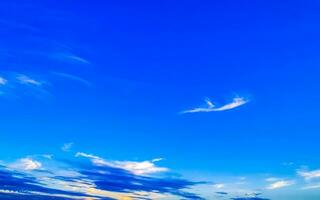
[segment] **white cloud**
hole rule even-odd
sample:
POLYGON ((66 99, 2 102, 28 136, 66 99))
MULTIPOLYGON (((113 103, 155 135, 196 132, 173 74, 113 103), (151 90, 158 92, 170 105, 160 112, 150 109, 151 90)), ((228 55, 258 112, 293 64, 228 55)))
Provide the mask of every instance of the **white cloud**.
POLYGON ((98 166, 108 166, 120 168, 124 169, 138 175, 146 175, 168 171, 168 169, 163 167, 159 167, 155 165, 155 161, 156 162, 163 160, 161 158, 157 158, 152 160, 138 162, 136 161, 108 161, 104 159, 97 156, 80 152, 76 153, 76 157, 85 157, 90 159, 92 163, 98 166))
POLYGON ((7 84, 7 80, 4 78, 0 76, 0 87, 2 85, 6 85, 7 84))
POLYGON ((282 180, 281 181, 277 181, 273 183, 272 183, 266 188, 270 190, 279 189, 281 188, 290 186, 294 184, 294 181, 290 181, 282 180))
POLYGON ((12 190, 8 190, 0 189, 0 195, 1 193, 8 194, 23 194, 23 193, 16 191, 12 190))
POLYGON ((39 169, 43 166, 42 165, 39 161, 34 160, 30 158, 24 158, 20 159, 14 163, 8 166, 11 168, 19 170, 23 170, 30 171, 34 170, 39 169))
POLYGON ((73 143, 72 142, 68 143, 63 144, 62 148, 61 146, 61 150, 66 152, 71 151, 69 150, 73 147, 73 143))
POLYGON ((81 152, 77 152, 75 156, 78 157, 82 157, 89 158, 92 162, 94 165, 101 166, 108 165, 108 162, 103 159, 99 157, 94 155, 81 152))
POLYGON ((320 178, 320 169, 311 171, 302 170, 298 170, 298 172, 297 173, 306 180, 312 180, 310 179, 320 178))
POLYGON ((116 166, 123 168, 134 173, 135 174, 142 175, 158 173, 168 171, 168 169, 167 168, 159 167, 155 166, 154 162, 156 162, 153 160, 151 161, 144 161, 140 162, 130 161, 117 161, 115 162, 116 166))
POLYGON ((215 107, 215 105, 208 99, 205 100, 207 104, 207 107, 200 107, 188 110, 182 111, 183 115, 185 113, 190 113, 207 112, 214 112, 230 110, 236 108, 245 104, 248 103, 248 100, 242 97, 235 97, 232 102, 224 105, 220 107, 215 107))
POLYGON ((218 183, 220 184, 215 184, 212 186, 216 189, 221 189, 225 187, 225 184, 224 184, 218 183))
POLYGON ((37 86, 41 86, 42 84, 41 82, 31 78, 28 76, 21 74, 17 76, 16 79, 22 84, 32 85, 37 86))

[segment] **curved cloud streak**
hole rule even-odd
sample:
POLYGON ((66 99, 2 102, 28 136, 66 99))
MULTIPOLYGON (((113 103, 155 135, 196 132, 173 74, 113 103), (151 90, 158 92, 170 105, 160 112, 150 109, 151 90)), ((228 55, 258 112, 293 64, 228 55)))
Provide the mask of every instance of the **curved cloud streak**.
POLYGON ((15 78, 22 84, 32 85, 37 86, 41 86, 42 84, 41 82, 31 78, 29 76, 22 74, 19 75, 15 78))
POLYGON ((74 81, 76 81, 83 84, 87 86, 92 86, 92 83, 78 76, 70 74, 58 72, 50 72, 54 75, 59 76, 59 77, 68 79, 74 81))
POLYGON ((207 104, 207 107, 200 107, 187 110, 180 112, 183 114, 190 113, 207 112, 216 112, 230 110, 236 108, 245 104, 248 103, 248 100, 242 97, 235 97, 232 102, 224 105, 220 107, 217 107, 208 99, 205 100, 207 104))

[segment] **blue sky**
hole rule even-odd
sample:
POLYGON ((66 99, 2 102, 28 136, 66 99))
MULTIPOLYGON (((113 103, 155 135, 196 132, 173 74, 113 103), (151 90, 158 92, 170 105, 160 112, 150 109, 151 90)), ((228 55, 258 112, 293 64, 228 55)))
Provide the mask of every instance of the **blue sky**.
POLYGON ((34 2, 10 1, 0 2, 0 199, 67 199, 223 199, 246 200, 314 200, 320 198, 320 151, 317 145, 320 128, 318 121, 319 105, 319 45, 319 3, 314 1, 226 1, 220 2, 164 1, 160 2, 148 1, 76 1, 60 2, 47 0, 34 2))

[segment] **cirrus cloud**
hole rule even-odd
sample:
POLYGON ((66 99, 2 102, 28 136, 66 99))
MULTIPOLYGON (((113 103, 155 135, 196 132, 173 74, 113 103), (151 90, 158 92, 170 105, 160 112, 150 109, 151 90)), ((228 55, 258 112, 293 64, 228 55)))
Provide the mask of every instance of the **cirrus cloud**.
POLYGON ((221 106, 220 107, 216 107, 214 103, 208 99, 205 99, 205 101, 207 105, 207 107, 199 107, 187 110, 181 112, 182 114, 191 113, 208 112, 214 112, 225 111, 233 109, 243 105, 249 102, 248 100, 243 97, 237 97, 233 98, 232 102, 229 103, 221 106))

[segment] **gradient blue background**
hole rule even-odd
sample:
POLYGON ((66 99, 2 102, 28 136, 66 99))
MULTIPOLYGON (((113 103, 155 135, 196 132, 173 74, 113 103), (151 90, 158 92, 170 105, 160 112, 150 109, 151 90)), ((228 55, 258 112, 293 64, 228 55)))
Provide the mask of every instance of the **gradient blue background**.
POLYGON ((319 2, 315 1, 136 1, 106 1, 62 1, 50 1, 9 1, 0 3, 0 68, 3 73, 18 72, 39 74, 50 83, 47 87, 51 97, 36 98, 25 95, 15 98, 0 98, 0 158, 9 160, 29 154, 49 152, 63 156, 59 148, 64 142, 74 142, 74 148, 113 159, 148 159, 156 157, 165 157, 163 164, 177 171, 202 177, 218 174, 240 175, 267 172, 283 176, 292 175, 292 169, 280 166, 285 162, 294 162, 296 166, 307 165, 312 168, 319 166, 319 149, 318 145, 320 126, 318 118, 320 112, 319 77, 319 34, 319 2), (249 103, 240 108, 223 112, 180 115, 180 111, 199 105, 206 96, 219 102, 229 101, 236 94, 250 99, 249 103), (86 64, 54 59, 47 56, 56 52, 66 52, 70 51, 91 62, 86 64), (68 73, 81 77, 91 83, 89 87, 49 75, 53 71, 68 73))

